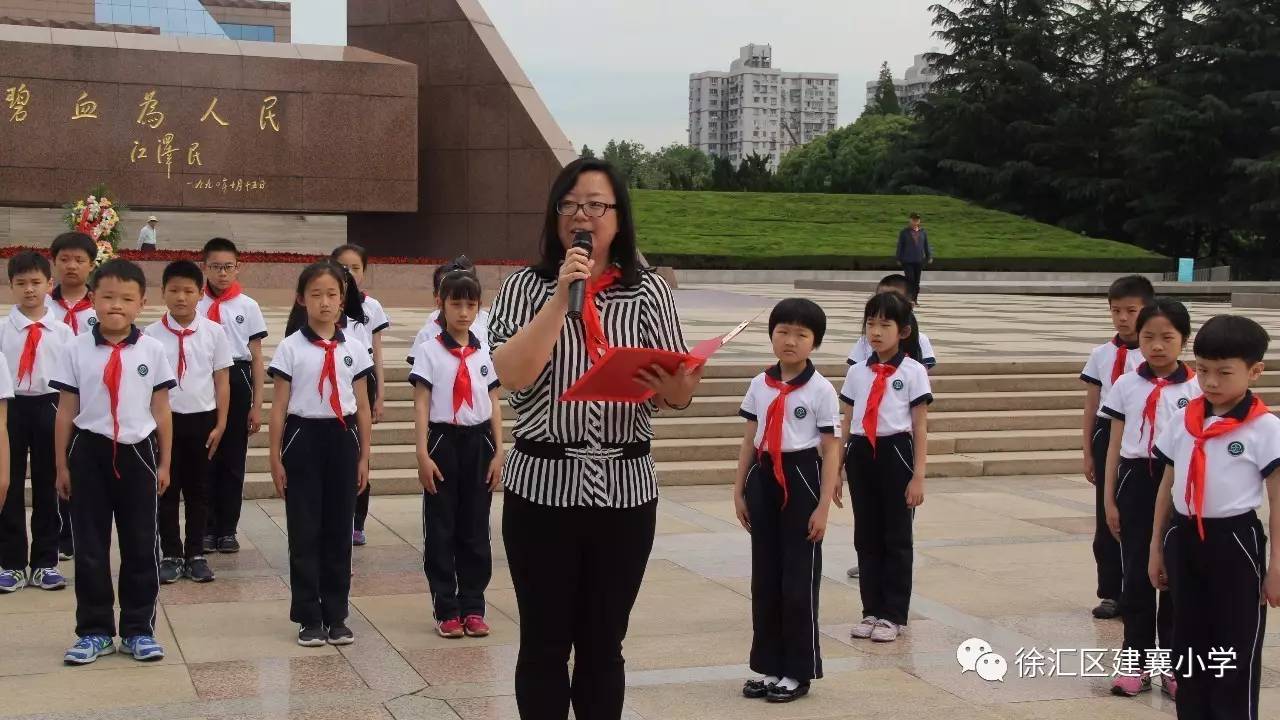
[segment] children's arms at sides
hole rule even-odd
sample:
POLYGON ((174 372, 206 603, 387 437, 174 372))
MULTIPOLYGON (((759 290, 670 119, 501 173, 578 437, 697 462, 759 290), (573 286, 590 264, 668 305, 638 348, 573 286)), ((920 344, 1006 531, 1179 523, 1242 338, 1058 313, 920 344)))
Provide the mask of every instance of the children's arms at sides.
POLYGON ((273 400, 269 428, 269 438, 271 474, 278 497, 284 498, 287 488, 287 478, 282 459, 282 442, 285 422, 287 414, 291 386, 291 382, 283 377, 277 375, 273 382, 273 400))
POLYGON ((734 487, 734 500, 736 515, 741 525, 749 532, 751 531, 750 519, 745 497, 745 487, 748 473, 755 461, 755 454, 754 439, 758 425, 758 421, 747 421, 740 449, 734 487))
MULTIPOLYGON (((1270 557, 1262 591, 1264 601, 1271 607, 1280 607, 1280 549, 1280 545, 1273 540, 1270 544, 1270 557)), ((1268 528, 1271 539, 1280 537, 1280 470, 1275 470, 1266 480, 1267 494, 1270 513, 1268 528)))
POLYGON ((65 500, 69 500, 71 496, 71 484, 68 463, 67 453, 74 426, 74 419, 79 413, 80 404, 78 394, 64 390, 59 393, 59 404, 55 422, 55 445, 56 487, 58 495, 65 500))
MULTIPOLYGON (((849 429, 851 420, 852 408, 841 400, 839 407, 840 411, 838 434, 840 445, 840 467, 844 471, 846 458, 845 450, 848 446, 850 436, 849 429)), ((837 506, 843 508, 843 502, 844 482, 837 484, 833 500, 837 506)))
POLYGON ((265 384, 265 368, 262 350, 261 338, 249 342, 252 370, 253 395, 248 420, 248 434, 253 435, 260 431, 261 424, 261 413, 265 384))
POLYGON ((1104 474, 1105 481, 1104 504, 1107 524, 1113 536, 1119 540, 1121 527, 1118 507, 1116 501, 1117 478, 1121 444, 1125 425, 1125 421, 1112 418, 1111 423, 1111 434, 1104 474))
POLYGON ((494 448, 494 457, 489 466, 487 473, 488 488, 490 492, 494 492, 501 486, 502 478, 502 469, 504 461, 502 415, 500 401, 500 388, 494 387, 489 393, 493 411, 490 419, 494 448))
POLYGON ((439 469, 429 455, 429 412, 432 390, 424 384, 414 383, 415 434, 418 475, 420 483, 426 492, 433 495, 438 493, 437 483, 442 483, 444 479, 439 469))
POLYGON ((173 432, 172 423, 172 416, 169 400, 169 390, 165 388, 153 391, 151 402, 151 411, 156 424, 156 432, 159 443, 156 472, 157 476, 157 494, 163 494, 168 488, 170 484, 171 453, 173 432))
POLYGON ((230 395, 229 384, 229 367, 214 372, 213 376, 215 389, 216 419, 215 427, 208 437, 205 447, 208 449, 208 458, 213 459, 225 430, 229 409, 229 399, 230 395))
POLYGON ((357 475, 357 494, 363 493, 369 482, 369 472, 371 449, 372 413, 368 396, 367 377, 361 377, 354 382, 353 387, 357 402, 356 422, 358 427, 359 445, 359 457, 357 475))
POLYGON ((1092 484, 1097 484, 1097 470, 1094 466, 1092 451, 1092 436, 1096 422, 1097 413, 1100 405, 1101 387, 1088 382, 1082 425, 1083 466, 1086 480, 1092 484))
POLYGON ((1149 558, 1148 574, 1153 587, 1162 591, 1168 589, 1168 580, 1164 560, 1164 539, 1171 520, 1174 509, 1171 491, 1174 480, 1174 469, 1172 465, 1166 465, 1156 498, 1154 523, 1149 558))
POLYGON ((905 493, 906 505, 911 508, 915 508, 924 503, 927 454, 927 404, 921 403, 911 408, 912 426, 912 440, 914 448, 913 469, 913 476, 907 486, 905 493))
POLYGON ((821 542, 825 536, 830 507, 833 502, 843 508, 842 502, 838 496, 842 484, 840 478, 842 446, 837 435, 822 435, 820 449, 822 457, 821 490, 817 507, 811 516, 808 529, 808 540, 813 543, 821 542))
POLYGON ((384 399, 386 385, 383 366, 383 360, 382 337, 381 333, 375 333, 373 337, 372 345, 373 351, 374 373, 377 383, 375 403, 371 409, 372 415, 372 422, 376 424, 382 422, 384 411, 384 399))

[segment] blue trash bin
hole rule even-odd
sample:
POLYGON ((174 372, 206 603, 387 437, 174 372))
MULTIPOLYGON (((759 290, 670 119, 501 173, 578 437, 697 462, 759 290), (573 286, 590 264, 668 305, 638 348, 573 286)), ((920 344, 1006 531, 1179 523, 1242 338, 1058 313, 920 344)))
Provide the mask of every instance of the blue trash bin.
POLYGON ((1177 281, 1181 283, 1188 283, 1193 281, 1194 275, 1194 258, 1179 258, 1178 265, 1178 270, 1177 281))

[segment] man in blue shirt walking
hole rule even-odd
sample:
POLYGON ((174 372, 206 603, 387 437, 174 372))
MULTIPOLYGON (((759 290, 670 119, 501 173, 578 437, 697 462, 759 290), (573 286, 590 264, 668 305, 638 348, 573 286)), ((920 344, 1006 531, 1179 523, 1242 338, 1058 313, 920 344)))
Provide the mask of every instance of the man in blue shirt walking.
POLYGON ((909 225, 901 230, 898 239, 896 256, 909 282, 912 301, 918 301, 921 279, 924 266, 933 262, 927 231, 921 227, 921 219, 919 214, 913 212, 909 218, 909 225))

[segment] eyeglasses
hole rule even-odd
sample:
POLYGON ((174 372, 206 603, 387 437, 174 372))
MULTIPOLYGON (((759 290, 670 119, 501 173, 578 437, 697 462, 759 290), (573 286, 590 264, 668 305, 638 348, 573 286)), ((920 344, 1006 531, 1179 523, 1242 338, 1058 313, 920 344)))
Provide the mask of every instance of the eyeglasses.
POLYGON ((584 203, 579 203, 571 201, 561 201, 556 205, 556 210, 559 215, 566 216, 574 216, 580 209, 586 216, 596 218, 603 217, 608 210, 615 209, 618 205, 595 201, 584 203))
POLYGON ((206 268, 213 273, 229 273, 238 267, 238 263, 212 263, 206 264, 206 268))

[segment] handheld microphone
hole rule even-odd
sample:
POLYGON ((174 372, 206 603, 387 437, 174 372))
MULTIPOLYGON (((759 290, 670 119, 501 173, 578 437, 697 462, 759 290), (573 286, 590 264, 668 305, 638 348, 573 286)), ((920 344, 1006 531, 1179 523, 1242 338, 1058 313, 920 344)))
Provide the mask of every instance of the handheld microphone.
MULTIPOLYGON (((569 306, 567 312, 567 318, 576 320, 582 317, 585 294, 585 280, 574 280, 569 286, 569 306)), ((591 233, 584 230, 575 233, 571 248, 580 248, 585 249, 589 258, 593 250, 593 243, 591 233)))

